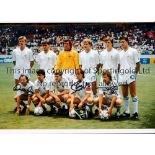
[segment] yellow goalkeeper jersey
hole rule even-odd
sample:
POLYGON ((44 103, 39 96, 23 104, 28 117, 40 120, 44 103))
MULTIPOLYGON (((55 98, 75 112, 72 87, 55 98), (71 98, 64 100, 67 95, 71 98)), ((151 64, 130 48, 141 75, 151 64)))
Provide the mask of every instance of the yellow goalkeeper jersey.
POLYGON ((61 51, 58 56, 57 58, 56 65, 55 69, 57 70, 70 69, 79 69, 79 55, 77 51, 73 50, 69 51, 61 51))

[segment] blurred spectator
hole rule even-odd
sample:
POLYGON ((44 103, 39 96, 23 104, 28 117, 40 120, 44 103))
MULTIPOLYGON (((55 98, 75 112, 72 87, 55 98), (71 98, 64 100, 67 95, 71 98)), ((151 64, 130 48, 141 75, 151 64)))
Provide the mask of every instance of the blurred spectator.
POLYGON ((17 44, 17 38, 22 35, 24 35, 28 38, 27 46, 31 48, 35 53, 36 49, 39 52, 40 45, 42 40, 48 40, 51 47, 58 53, 63 49, 63 39, 68 36, 72 41, 74 39, 73 48, 79 52, 83 51, 82 50, 81 45, 81 41, 85 38, 90 38, 92 41, 93 47, 95 50, 102 51, 104 48, 104 41, 103 41, 106 36, 113 38, 114 42, 114 47, 119 49, 119 38, 122 36, 128 36, 130 45, 138 49, 143 54, 155 54, 155 27, 154 23, 141 23, 133 24, 129 23, 122 24, 124 23, 111 24, 106 23, 94 24, 96 23, 90 24, 86 24, 83 23, 79 24, 41 24, 26 24, 28 25, 19 24, 9 25, 11 24, 0 25, 0 54, 11 54, 12 48, 14 46, 17 44))

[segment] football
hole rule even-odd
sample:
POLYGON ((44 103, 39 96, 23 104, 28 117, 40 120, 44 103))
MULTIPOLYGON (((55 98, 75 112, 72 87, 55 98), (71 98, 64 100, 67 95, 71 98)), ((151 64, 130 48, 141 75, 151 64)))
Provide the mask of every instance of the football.
POLYGON ((105 109, 101 111, 99 115, 101 120, 108 120, 109 118, 108 110, 106 109, 105 109))
POLYGON ((43 108, 41 107, 36 107, 34 110, 34 114, 36 115, 40 115, 43 114, 43 108))

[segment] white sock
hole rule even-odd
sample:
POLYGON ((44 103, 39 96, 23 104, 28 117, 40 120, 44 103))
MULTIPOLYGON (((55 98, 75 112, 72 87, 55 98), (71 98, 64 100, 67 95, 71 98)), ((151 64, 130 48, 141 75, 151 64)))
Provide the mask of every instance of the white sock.
POLYGON ((132 98, 132 100, 134 108, 134 113, 136 113, 137 112, 138 114, 138 100, 137 96, 136 96, 132 98))
POLYGON ((130 113, 130 109, 129 102, 130 104, 129 98, 127 95, 125 98, 124 96, 125 108, 125 112, 129 114, 130 113))

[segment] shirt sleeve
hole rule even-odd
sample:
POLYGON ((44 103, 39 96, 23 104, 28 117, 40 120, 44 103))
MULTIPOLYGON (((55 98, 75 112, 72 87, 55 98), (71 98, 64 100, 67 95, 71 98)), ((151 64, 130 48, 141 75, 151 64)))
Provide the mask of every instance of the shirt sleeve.
POLYGON ((45 90, 48 91, 49 89, 49 82, 46 82, 45 85, 45 90))
POLYGON ((74 51, 74 59, 75 69, 79 69, 79 55, 77 51, 74 51))
POLYGON ((99 59, 99 55, 97 51, 95 51, 95 61, 96 65, 98 65, 100 61, 99 59))
POLYGON ((61 59, 62 55, 62 52, 60 52, 57 58, 56 63, 55 69, 58 70, 62 69, 61 68, 62 63, 61 59))
POLYGON ((79 65, 82 65, 82 51, 79 55, 79 65))
POLYGON ((34 87, 35 91, 37 89, 39 89, 39 85, 37 81, 35 81, 34 83, 34 87))
POLYGON ((20 89, 21 89, 21 85, 17 85, 16 89, 17 89, 16 95, 19 96, 23 93, 22 92, 20 89))
POLYGON ((69 82, 66 78, 64 81, 64 89, 70 90, 69 89, 69 82))
POLYGON ((54 68, 56 64, 57 58, 57 56, 54 52, 53 57, 54 55, 53 64, 52 68, 54 68))
POLYGON ((52 81, 48 83, 47 88, 49 91, 54 91, 56 83, 53 81, 52 81))
POLYGON ((14 51, 13 49, 12 56, 12 61, 16 61, 15 49, 14 51))
POLYGON ((30 50, 30 56, 29 54, 30 58, 30 61, 34 61, 33 53, 31 49, 30 50))
POLYGON ((117 50, 116 53, 116 59, 117 65, 120 64, 119 59, 120 59, 119 56, 119 54, 117 50))
POLYGON ((141 62, 140 61, 139 55, 137 50, 135 48, 134 53, 134 59, 135 63, 141 62))

